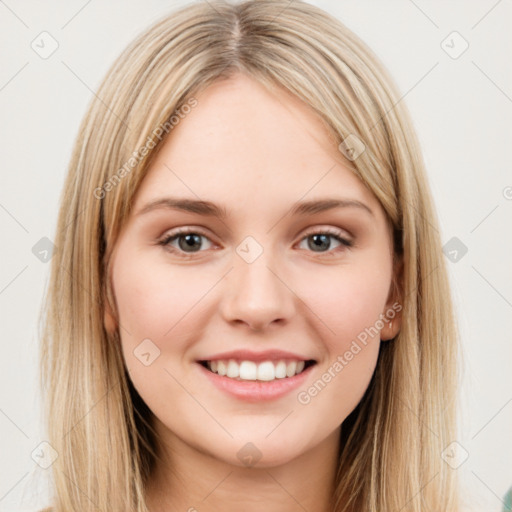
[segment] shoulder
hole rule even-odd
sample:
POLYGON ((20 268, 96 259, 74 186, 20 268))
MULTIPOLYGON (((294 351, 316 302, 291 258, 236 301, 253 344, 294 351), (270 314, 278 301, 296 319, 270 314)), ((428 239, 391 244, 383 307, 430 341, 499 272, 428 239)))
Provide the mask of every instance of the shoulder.
POLYGON ((512 511, 512 486, 508 491, 504 497, 504 507, 502 512, 508 512, 512 511))

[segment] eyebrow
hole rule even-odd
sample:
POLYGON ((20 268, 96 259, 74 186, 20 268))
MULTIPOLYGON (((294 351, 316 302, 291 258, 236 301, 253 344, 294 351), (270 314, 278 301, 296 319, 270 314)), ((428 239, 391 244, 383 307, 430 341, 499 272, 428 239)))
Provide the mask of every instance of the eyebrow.
MULTIPOLYGON (((143 206, 135 215, 139 216, 158 209, 169 209, 180 210, 205 216, 214 216, 223 219, 227 218, 228 214, 226 208, 209 201, 177 198, 169 197, 155 199, 143 206)), ((320 213, 329 210, 340 208, 358 208, 374 217, 373 211, 364 203, 358 200, 342 198, 325 198, 323 199, 296 202, 290 212, 291 216, 295 216, 320 213)))

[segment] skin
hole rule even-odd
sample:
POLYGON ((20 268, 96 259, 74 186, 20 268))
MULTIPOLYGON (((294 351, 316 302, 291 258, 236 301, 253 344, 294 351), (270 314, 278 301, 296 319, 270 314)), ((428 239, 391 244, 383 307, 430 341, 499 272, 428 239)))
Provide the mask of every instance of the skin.
POLYGON ((249 77, 241 74, 213 85, 197 96, 198 105, 173 129, 137 192, 132 213, 118 239, 111 260, 111 278, 119 316, 106 311, 105 320, 108 330, 121 326, 122 352, 134 386, 154 414, 154 425, 161 443, 161 461, 157 463, 148 488, 148 505, 151 512, 196 510, 295 511, 323 512, 330 510, 339 444, 340 425, 361 400, 375 368, 381 340, 394 338, 401 327, 399 314, 365 345, 308 404, 298 402, 297 393, 308 389, 348 350, 358 335, 384 315, 397 298, 392 295, 393 260, 391 232, 383 208, 353 172, 319 117, 309 107, 283 89, 273 95, 249 77), (196 361, 209 355, 236 349, 284 349, 317 360, 304 386, 276 400, 252 403, 232 397, 211 385, 196 361), (167 196, 207 200, 226 207, 226 219, 164 208, 138 214, 147 202, 167 196), (297 201, 330 197, 361 200, 374 214, 353 206, 299 216, 286 215, 297 201), (183 238, 169 242, 175 253, 157 242, 181 227, 203 235, 189 251, 183 238), (138 345, 148 337, 161 353, 148 367, 133 354, 138 345), (247 236, 253 237, 264 252, 250 264, 235 251, 247 236), (338 236, 354 242, 349 249, 331 237, 317 250, 311 236, 328 228, 338 231, 338 236), (250 441, 262 455, 255 465, 247 468, 236 454, 250 441))

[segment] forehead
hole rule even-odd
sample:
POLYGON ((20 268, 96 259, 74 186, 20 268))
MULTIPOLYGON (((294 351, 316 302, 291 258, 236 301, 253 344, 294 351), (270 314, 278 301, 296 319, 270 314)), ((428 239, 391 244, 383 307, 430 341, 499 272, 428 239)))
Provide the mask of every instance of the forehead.
POLYGON ((198 104, 174 127, 147 173, 138 192, 136 204, 160 197, 167 192, 176 196, 212 199, 219 203, 232 205, 234 210, 260 209, 269 203, 293 204, 302 198, 309 199, 335 193, 341 197, 349 197, 379 207, 373 195, 350 168, 349 163, 344 159, 324 121, 306 104, 283 88, 270 92, 255 80, 244 75, 236 75, 228 80, 215 83, 196 96, 198 104))

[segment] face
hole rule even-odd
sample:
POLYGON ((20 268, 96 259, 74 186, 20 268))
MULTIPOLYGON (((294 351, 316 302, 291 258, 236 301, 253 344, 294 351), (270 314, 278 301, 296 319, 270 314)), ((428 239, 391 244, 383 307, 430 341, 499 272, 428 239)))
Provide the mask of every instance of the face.
POLYGON ((198 105, 173 129, 137 192, 132 213, 120 235, 111 260, 111 278, 119 314, 115 320, 107 313, 106 322, 120 325, 122 353, 133 384, 154 415, 156 428, 168 444, 180 443, 222 461, 242 467, 252 460, 262 467, 285 463, 335 437, 341 424, 362 398, 374 371, 381 341, 396 336, 400 320, 391 292, 393 266, 391 233, 382 206, 350 169, 319 117, 303 103, 283 90, 272 95, 249 77, 238 75, 227 81, 215 83, 197 97, 198 105), (320 201, 340 201, 337 207, 322 208, 320 201), (381 319, 392 310, 394 318, 391 327, 381 319))

